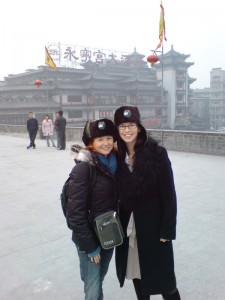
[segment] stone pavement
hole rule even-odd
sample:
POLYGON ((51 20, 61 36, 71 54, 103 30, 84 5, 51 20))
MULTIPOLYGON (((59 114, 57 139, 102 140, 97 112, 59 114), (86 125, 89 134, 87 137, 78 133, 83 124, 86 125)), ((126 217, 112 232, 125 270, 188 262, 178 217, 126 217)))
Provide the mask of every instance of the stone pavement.
MULTIPOLYGON (((71 231, 67 229, 60 205, 59 196, 63 184, 74 164, 69 155, 69 150, 59 151, 51 147, 47 148, 44 140, 37 140, 37 150, 26 149, 28 139, 0 135, 0 171, 1 177, 0 196, 0 300, 82 300, 83 288, 80 278, 78 261, 75 249, 71 239, 71 231)), ((173 166, 178 199, 178 216, 177 239, 174 243, 176 274, 179 289, 183 300, 225 300, 225 157, 203 155, 170 151, 169 155, 173 166)), ((136 300, 131 282, 127 281, 124 288, 120 288, 116 279, 114 261, 112 260, 104 285, 105 300, 136 300)), ((151 299, 161 299, 160 295, 151 297, 151 299)))

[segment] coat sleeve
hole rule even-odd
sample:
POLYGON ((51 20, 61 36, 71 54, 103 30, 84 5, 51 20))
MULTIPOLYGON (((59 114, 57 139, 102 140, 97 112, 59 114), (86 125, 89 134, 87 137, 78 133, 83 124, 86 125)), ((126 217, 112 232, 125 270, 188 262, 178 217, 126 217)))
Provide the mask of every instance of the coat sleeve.
POLYGON ((49 135, 52 136, 53 134, 53 123, 51 119, 50 122, 50 130, 49 135))
POLYGON ((45 133, 45 120, 43 120, 42 123, 41 127, 42 125, 42 128, 43 136, 45 133))
POLYGON ((89 200, 90 178, 90 169, 87 163, 79 162, 73 169, 70 175, 71 179, 69 183, 68 196, 68 214, 67 216, 70 224, 73 231, 73 236, 80 249, 88 253, 92 252, 99 246, 94 230, 91 225, 88 219, 88 204, 89 200))
POLYGON ((176 225, 177 207, 177 203, 175 187, 174 182, 173 173, 170 160, 169 160, 167 152, 165 148, 162 148, 161 157, 160 169, 159 180, 159 188, 160 200, 162 211, 162 218, 160 232, 160 238, 172 240, 176 238, 176 225))

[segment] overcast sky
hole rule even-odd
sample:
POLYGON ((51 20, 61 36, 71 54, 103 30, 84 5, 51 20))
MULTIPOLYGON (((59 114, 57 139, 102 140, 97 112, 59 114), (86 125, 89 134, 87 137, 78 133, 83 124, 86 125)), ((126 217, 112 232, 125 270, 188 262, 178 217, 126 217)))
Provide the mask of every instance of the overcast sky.
MULTIPOLYGON (((160 7, 160 0, 85 0, 81 1, 75 0, 56 1, 48 0, 31 1, 27 0, 1 0, 0 37, 1 44, 0 51, 0 80, 9 74, 17 74, 44 64, 44 47, 52 43, 83 46, 99 49, 105 49, 125 51, 131 53, 135 47, 140 54, 149 55, 151 49, 155 49, 158 43, 158 30, 160 7)), ((164 53, 170 50, 172 44, 175 51, 185 54, 190 54, 187 62, 194 62, 194 66, 189 68, 189 75, 197 80, 191 87, 196 88, 209 87, 211 69, 220 67, 225 71, 225 29, 224 22, 225 0, 163 0, 165 12, 167 42, 164 43, 164 53)))

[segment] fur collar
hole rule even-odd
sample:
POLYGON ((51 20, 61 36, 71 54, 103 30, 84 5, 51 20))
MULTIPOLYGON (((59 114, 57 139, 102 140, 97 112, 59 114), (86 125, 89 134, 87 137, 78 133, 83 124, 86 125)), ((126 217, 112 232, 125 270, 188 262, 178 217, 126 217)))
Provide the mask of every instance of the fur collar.
POLYGON ((87 150, 83 148, 79 145, 72 145, 71 148, 71 158, 75 160, 75 162, 87 162, 94 167, 95 163, 93 159, 93 155, 92 157, 91 151, 87 150))

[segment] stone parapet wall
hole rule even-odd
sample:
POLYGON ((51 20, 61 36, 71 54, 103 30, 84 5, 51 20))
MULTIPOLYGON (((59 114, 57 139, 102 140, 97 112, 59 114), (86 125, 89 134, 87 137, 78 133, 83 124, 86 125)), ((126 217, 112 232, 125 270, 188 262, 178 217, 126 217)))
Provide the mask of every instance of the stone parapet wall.
POLYGON ((215 155, 220 155, 225 156, 225 133, 219 132, 208 132, 186 131, 166 130, 161 132, 160 130, 148 130, 148 133, 162 144, 169 150, 198 153, 204 154, 215 155))
MULTIPOLYGON (((225 133, 219 132, 201 132, 191 131, 157 130, 148 130, 148 134, 157 140, 162 144, 169 150, 198 153, 204 154, 225 156, 225 133)), ((0 134, 10 135, 15 136, 28 137, 28 134, 26 130, 26 126, 20 125, 0 125, 0 134)), ((74 128, 70 127, 67 127, 66 136, 68 141, 81 141, 82 136, 83 128, 78 127, 74 128)), ((40 137, 40 134, 37 136, 40 137)))
POLYGON ((26 128, 26 126, 22 125, 12 125, 4 124, 0 124, 0 134, 2 135, 6 135, 22 137, 27 137, 28 135, 26 128))
MULTIPOLYGON (((7 135, 22 137, 28 137, 28 134, 27 129, 25 125, 16 125, 0 124, 0 134, 7 135)), ((68 141, 77 141, 81 140, 83 129, 83 128, 76 127, 78 128, 67 127, 66 132, 66 137, 68 141)), ((37 138, 42 138, 41 129, 39 126, 39 131, 37 135, 37 138)))

